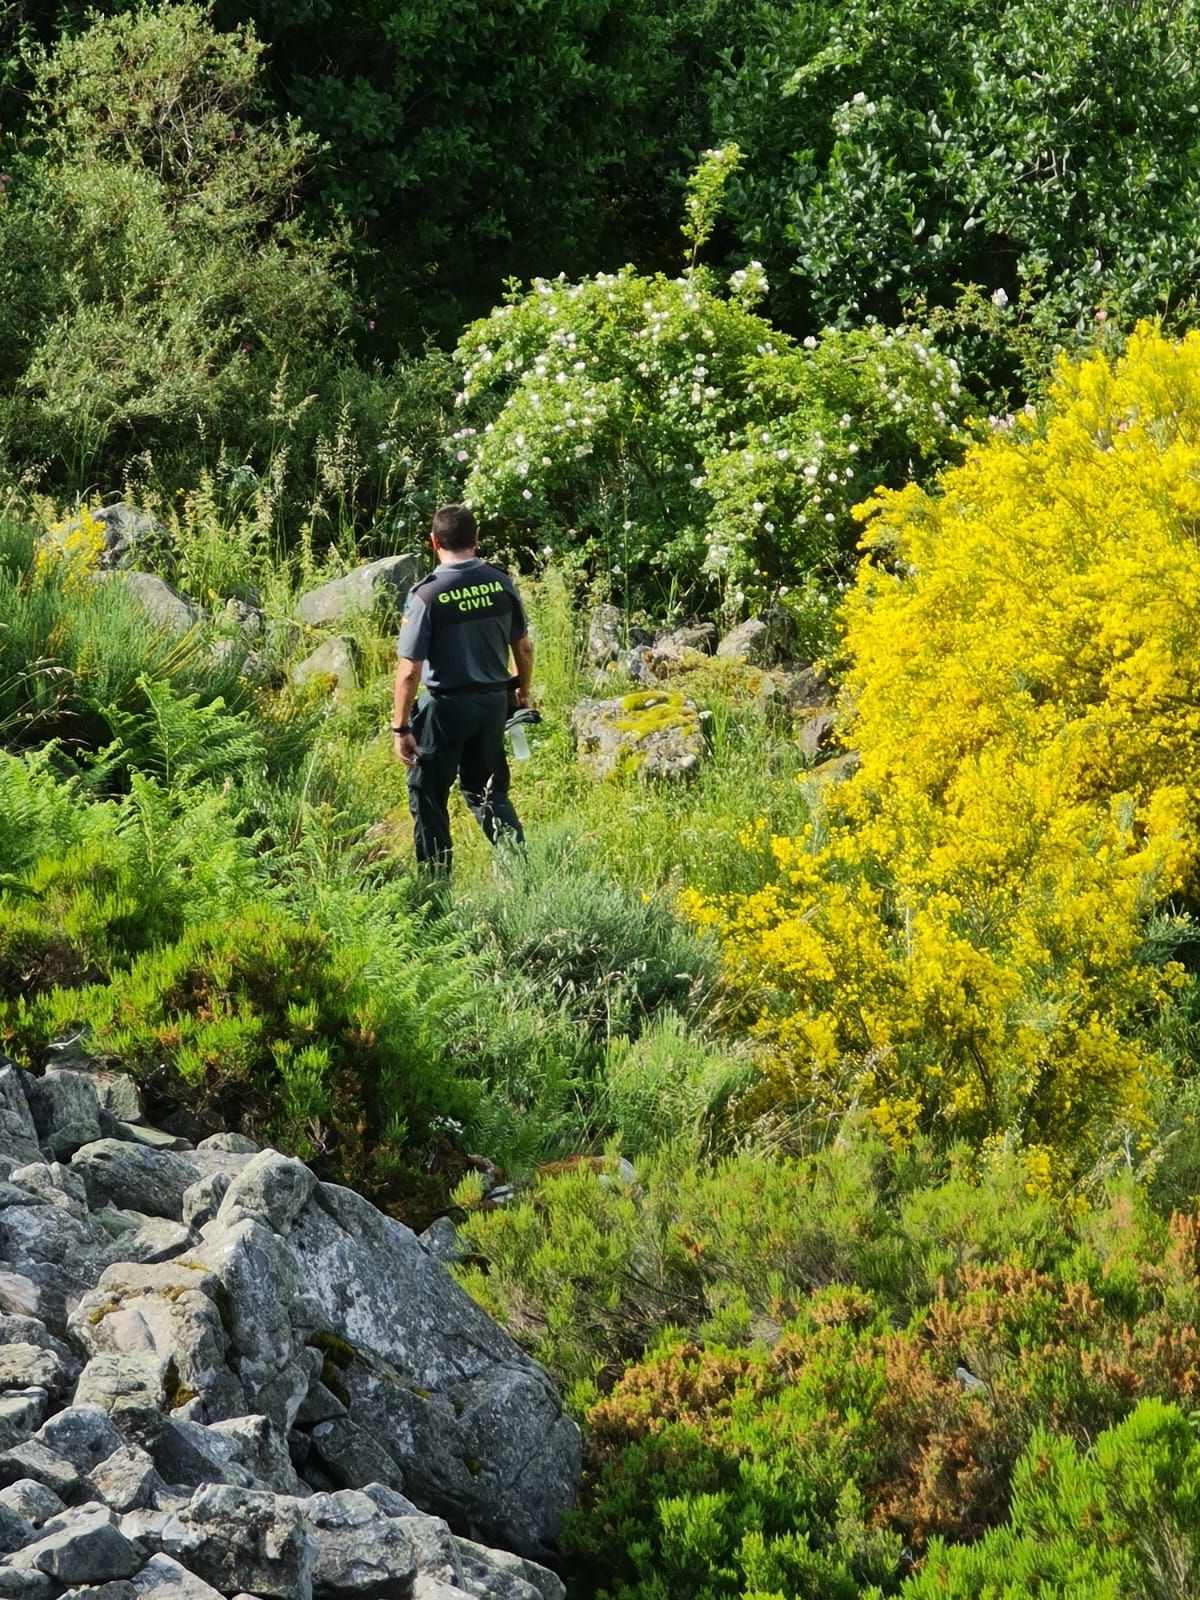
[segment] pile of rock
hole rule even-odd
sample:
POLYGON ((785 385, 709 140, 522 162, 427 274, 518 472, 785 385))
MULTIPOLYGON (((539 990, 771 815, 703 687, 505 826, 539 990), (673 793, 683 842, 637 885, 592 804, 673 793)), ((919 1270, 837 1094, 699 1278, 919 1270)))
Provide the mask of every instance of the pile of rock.
POLYGON ((0 1597, 10 1600, 267 1597, 561 1600, 562 1583, 532 1558, 550 1556, 559 1520, 578 1483, 579 1439, 546 1375, 468 1298, 421 1240, 347 1189, 320 1183, 304 1164, 227 1134, 194 1147, 145 1127, 130 1081, 58 1064, 36 1078, 4 1060, 0 1065, 0 1597))
POLYGON ((714 623, 701 621, 666 630, 652 630, 632 621, 619 607, 602 604, 589 617, 586 655, 600 682, 612 672, 644 687, 644 694, 583 699, 572 714, 572 730, 578 752, 599 776, 634 770, 645 777, 686 778, 696 773, 708 749, 703 726, 704 713, 679 693, 671 694, 669 681, 714 657, 744 671, 747 712, 786 730, 811 766, 837 754, 833 688, 824 667, 792 657, 796 631, 788 612, 778 607, 742 622, 721 637, 714 623))

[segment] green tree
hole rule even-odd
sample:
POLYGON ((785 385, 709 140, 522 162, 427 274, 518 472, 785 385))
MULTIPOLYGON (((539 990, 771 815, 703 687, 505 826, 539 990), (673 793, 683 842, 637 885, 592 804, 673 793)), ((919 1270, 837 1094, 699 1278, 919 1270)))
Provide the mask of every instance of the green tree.
POLYGON ((338 265, 343 245, 334 233, 317 237, 299 218, 300 190, 316 144, 293 123, 272 117, 261 84, 261 47, 246 28, 219 34, 202 7, 185 4, 117 16, 34 56, 31 108, 0 214, 0 361, 5 395, 0 414, 5 449, 11 464, 49 463, 73 486, 110 473, 140 451, 160 459, 196 453, 197 436, 224 440, 238 454, 267 446, 287 393, 302 396, 335 379, 352 296, 338 265))
MULTIPOLYGON (((271 48, 270 80, 279 105, 299 116, 324 144, 315 175, 323 201, 342 210, 374 255, 358 324, 365 348, 390 348, 390 335, 411 338, 430 326, 451 338, 465 315, 480 315, 496 301, 507 276, 581 272, 634 259, 652 269, 675 259, 678 201, 685 174, 712 137, 706 86, 726 55, 739 60, 745 41, 761 27, 762 0, 500 0, 355 0, 336 8, 327 0, 253 0, 247 8, 218 0, 216 16, 230 24, 249 16, 271 48)), ((767 9, 782 10, 787 0, 770 0, 767 9)))
POLYGON ((1196 107, 1200 94, 1200 5, 1191 0, 1167 8, 1138 0, 1003 0, 998 6, 978 0, 797 0, 786 17, 770 6, 761 16, 761 36, 714 94, 717 135, 740 143, 747 160, 729 202, 741 245, 762 259, 778 291, 773 307, 789 327, 854 322, 872 312, 892 320, 913 301, 951 302, 960 283, 975 282, 1015 307, 1022 285, 1036 287, 1050 328, 1090 322, 1097 308, 1137 316, 1193 296, 1200 273, 1196 107))

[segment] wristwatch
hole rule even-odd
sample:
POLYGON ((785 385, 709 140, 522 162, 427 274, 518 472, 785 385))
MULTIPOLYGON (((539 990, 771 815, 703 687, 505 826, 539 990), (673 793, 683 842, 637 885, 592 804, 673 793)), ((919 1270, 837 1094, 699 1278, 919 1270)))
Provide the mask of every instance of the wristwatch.
POLYGON ((410 723, 403 723, 401 724, 392 724, 391 731, 396 735, 411 735, 413 730, 410 723))

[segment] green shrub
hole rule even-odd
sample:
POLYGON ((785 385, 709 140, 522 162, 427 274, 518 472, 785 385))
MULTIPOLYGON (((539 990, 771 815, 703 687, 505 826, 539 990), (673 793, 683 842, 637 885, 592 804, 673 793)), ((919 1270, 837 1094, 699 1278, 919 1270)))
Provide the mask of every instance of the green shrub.
POLYGON ((344 241, 310 233, 296 215, 299 192, 315 143, 295 125, 272 116, 260 78, 261 47, 246 27, 221 34, 200 6, 181 3, 97 18, 78 36, 62 35, 34 63, 29 112, 0 219, 5 437, 11 460, 40 470, 49 457, 61 481, 77 491, 100 476, 120 482, 126 460, 148 450, 161 458, 196 459, 199 434, 228 442, 237 456, 268 445, 273 391, 284 381, 309 394, 334 379, 351 297, 338 265, 344 241))
POLYGON ((715 1136, 731 1098, 753 1078, 750 1058, 727 1047, 717 1047, 692 1030, 679 1014, 669 1009, 658 1013, 636 1040, 620 1035, 609 1040, 602 1069, 603 1095, 601 1116, 627 1155, 642 1155, 684 1137, 703 1142, 715 1136))
POLYGON ((460 1270, 462 1280, 565 1384, 571 1405, 588 1417, 589 1488, 569 1536, 581 1583, 623 1597, 750 1595, 767 1571, 784 1594, 857 1593, 867 1583, 897 1592, 900 1545, 977 1538, 1008 1515, 1012 1468, 1038 1425, 1082 1443, 1120 1422, 1143 1398, 1188 1405, 1200 1390, 1200 1293, 1195 1268, 1200 1215, 1159 1219, 1129 1180, 1112 1180, 1091 1206, 1064 1204, 1033 1191, 1016 1157, 974 1173, 962 1154, 951 1171, 918 1148, 901 1158, 848 1128, 827 1151, 798 1160, 751 1148, 710 1165, 682 1143, 638 1162, 632 1183, 611 1161, 579 1161, 541 1174, 531 1193, 504 1211, 469 1213, 462 1233, 481 1263, 460 1270))
POLYGON ((1195 1423, 1176 1406, 1145 1399, 1122 1422, 1101 1434, 1082 1454, 1073 1443, 1038 1428, 1014 1471, 1011 1521, 969 1547, 952 1547, 940 1539, 933 1541, 922 1568, 901 1590, 904 1600, 995 1600, 1053 1593, 1074 1600, 1189 1600, 1200 1580, 1200 1446, 1195 1423))
POLYGON ((502 1211, 472 1213, 464 1224, 464 1235, 489 1267, 466 1273, 464 1281, 584 1404, 595 1381, 611 1387, 626 1361, 639 1357, 668 1326, 705 1330, 715 1316, 745 1334, 757 1319, 786 1314, 796 1298, 821 1285, 853 1281, 858 1258, 879 1227, 881 1149, 857 1144, 803 1163, 748 1150, 712 1163, 698 1162, 692 1140, 684 1139, 639 1161, 635 1185, 619 1176, 615 1158, 586 1158, 541 1173, 531 1194, 502 1211))
POLYGON ((202 628, 180 635, 157 625, 119 579, 96 580, 86 553, 78 560, 58 558, 55 544, 16 521, 2 521, 0 529, 0 735, 7 743, 38 744, 57 738, 70 750, 89 751, 109 744, 113 737, 112 719, 127 713, 126 730, 140 712, 156 716, 146 697, 148 684, 161 686, 150 692, 170 698, 190 697, 193 714, 203 716, 203 707, 220 699, 235 708, 245 705, 246 688, 239 680, 239 653, 217 657, 208 648, 210 640, 202 628))
POLYGON ((315 1162, 319 1169, 381 1194, 433 1117, 463 1111, 464 1101, 446 1070, 444 1052, 466 976, 445 948, 433 963, 419 961, 420 935, 410 917, 398 918, 394 898, 387 911, 327 904, 321 922, 301 923, 270 901, 250 899, 216 919, 193 918, 170 944, 160 941, 97 984, 53 990, 30 1003, 4 1007, 16 1037, 29 1051, 67 1031, 84 1030, 96 1051, 119 1059, 159 1101, 183 1101, 204 1125, 239 1129, 315 1162))
POLYGON ((56 779, 45 757, 17 758, 0 753, 0 796, 12 805, 13 827, 0 830, 0 1020, 16 1004, 52 988, 107 981, 136 957, 178 938, 189 921, 219 916, 261 889, 266 875, 228 795, 210 790, 192 794, 186 807, 154 781, 134 773, 128 794, 111 801, 89 801, 81 778, 56 779))
POLYGON ((601 1041, 618 1034, 636 1036, 665 1005, 686 1012, 699 1001, 715 976, 714 956, 706 940, 692 933, 671 905, 662 898, 643 895, 580 863, 574 838, 560 830, 542 830, 511 863, 508 871, 469 883, 461 893, 460 912, 466 926, 473 927, 487 957, 512 993, 525 993, 543 1008, 562 1007, 588 1036, 601 1041))

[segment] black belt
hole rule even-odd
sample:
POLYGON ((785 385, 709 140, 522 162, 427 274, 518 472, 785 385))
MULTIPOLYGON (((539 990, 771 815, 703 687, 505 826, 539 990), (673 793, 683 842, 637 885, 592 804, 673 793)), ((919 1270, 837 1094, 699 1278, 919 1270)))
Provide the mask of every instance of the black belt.
POLYGON ((435 698, 440 697, 471 694, 476 695, 504 692, 518 688, 520 683, 519 677, 515 676, 499 683, 479 684, 469 684, 449 686, 425 686, 426 693, 435 698))

